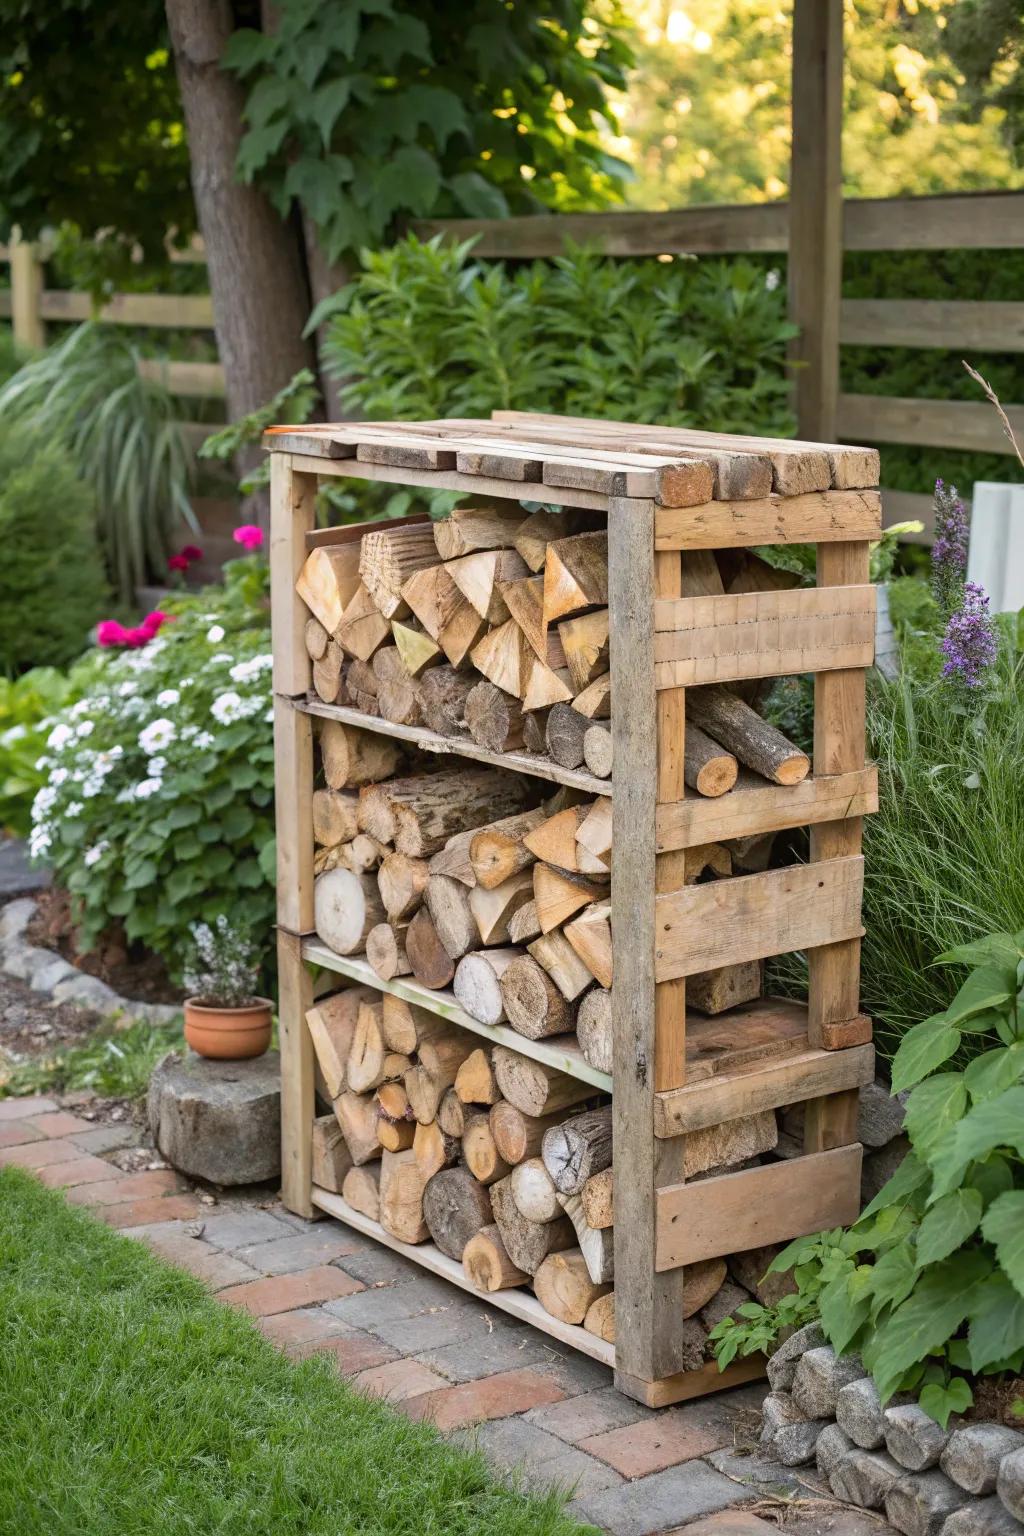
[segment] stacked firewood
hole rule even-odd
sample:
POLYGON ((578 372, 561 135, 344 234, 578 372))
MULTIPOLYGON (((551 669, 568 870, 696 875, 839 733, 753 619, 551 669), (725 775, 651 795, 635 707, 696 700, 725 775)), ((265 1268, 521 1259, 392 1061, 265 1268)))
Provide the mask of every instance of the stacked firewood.
MULTIPOLYGON (((311 614, 305 634, 316 694, 326 703, 348 705, 397 725, 425 727, 446 737, 470 739, 486 751, 545 753, 559 766, 609 778, 612 768, 607 536, 597 513, 537 511, 524 518, 521 507, 507 505, 459 507, 445 520, 377 525, 350 542, 316 547, 306 561, 296 587, 311 614)), ((779 784, 797 783, 808 773, 808 758, 751 707, 758 701, 718 685, 687 690, 686 783, 701 795, 718 796, 735 786, 740 766, 779 784)), ((748 551, 689 553, 683 561, 682 596, 753 591, 792 584, 795 578, 776 571, 748 551)))
MULTIPOLYGON (((407 1244, 431 1241, 449 1258, 461 1262, 472 1285, 483 1293, 527 1285, 551 1316, 615 1342, 612 1135, 611 1109, 588 1085, 501 1046, 484 1047, 436 1014, 370 988, 355 987, 320 1001, 307 1015, 325 1090, 335 1111, 314 1121, 312 1179, 407 1244)), ((688 1268, 682 1320, 694 1368, 708 1356, 707 1332, 750 1296, 737 1280, 757 1281, 771 1257, 759 1252, 729 1262, 713 1259, 688 1268)), ((777 1145, 776 1116, 766 1111, 688 1136, 684 1175, 689 1179, 752 1165, 777 1145)))

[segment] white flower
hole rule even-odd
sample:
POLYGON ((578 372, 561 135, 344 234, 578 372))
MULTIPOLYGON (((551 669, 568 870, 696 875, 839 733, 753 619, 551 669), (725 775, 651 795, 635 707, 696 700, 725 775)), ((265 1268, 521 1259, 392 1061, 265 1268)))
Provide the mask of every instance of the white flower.
POLYGON ((239 683, 255 681, 261 672, 272 667, 274 658, 269 653, 255 656, 232 667, 229 674, 232 680, 239 683))
POLYGON ((242 700, 236 691, 227 691, 212 702, 210 711, 216 721, 223 725, 228 725, 242 718, 245 713, 242 700))
POLYGON ((36 828, 31 835, 29 842, 29 849, 31 857, 38 858, 47 852, 51 845, 51 838, 48 832, 40 828, 36 828))
POLYGON ((169 708, 179 703, 180 699, 180 692, 174 688, 169 688, 163 690, 157 694, 156 703, 160 707, 165 708, 169 708))
POLYGON ((176 727, 171 720, 162 717, 152 722, 141 731, 138 738, 138 743, 141 749, 148 754, 158 752, 168 746, 175 740, 177 733, 176 727))
POLYGON ((63 767, 57 767, 51 772, 49 781, 52 787, 58 787, 64 783, 69 777, 69 771, 63 767))
POLYGON ((59 723, 53 730, 47 739, 47 746, 56 751, 60 751, 74 739, 74 731, 67 724, 59 723))
POLYGON ((144 799, 148 798, 159 791, 162 786, 162 782, 160 778, 150 777, 143 780, 135 786, 134 794, 136 799, 144 799))
POLYGON ((84 808, 81 801, 76 800, 69 803, 65 810, 65 815, 69 818, 74 818, 80 815, 84 808))
POLYGON ((25 725, 16 725, 3 734, 3 739, 6 744, 12 744, 23 739, 27 733, 27 729, 25 725))
POLYGON ((84 739, 91 735, 94 729, 94 721, 86 719, 79 724, 75 732, 76 738, 80 739, 84 739))
POLYGON ((123 698, 129 698, 137 692, 138 685, 134 681, 128 680, 119 685, 117 689, 118 695, 123 698))
POLYGON ((85 798, 92 798, 100 794, 104 787, 103 777, 95 774, 86 778, 82 784, 81 789, 82 793, 85 798))
POLYGON ((83 856, 83 861, 86 867, 92 867, 101 859, 110 846, 108 840, 103 840, 87 849, 83 856))
POLYGON ((194 679, 190 677, 179 679, 179 688, 182 689, 193 686, 194 682, 194 679))
POLYGON ((31 813, 32 820, 36 823, 42 822, 55 805, 57 800, 57 790, 51 787, 45 786, 39 790, 34 798, 31 813))
POLYGON ((213 747, 215 743, 215 739, 213 735, 206 731, 201 731, 196 735, 194 744, 198 750, 203 751, 208 750, 213 747))
POLYGON ((208 659, 210 665, 230 662, 234 659, 231 653, 227 652, 218 652, 208 659))
POLYGON ((47 772, 51 766, 51 760, 44 755, 37 759, 34 765, 35 771, 42 773, 47 772))
POLYGON ((71 717, 77 720, 81 718, 88 713, 91 706, 90 701, 86 699, 82 699, 75 703, 70 710, 71 717))
POLYGON ((207 633, 206 638, 211 644, 219 644, 225 637, 225 632, 222 626, 218 624, 213 624, 207 633))
POLYGON ((273 724, 274 720, 274 711, 272 706, 266 713, 263 718, 265 723, 273 724))
POLYGON ((768 271, 765 276, 764 284, 766 291, 773 291, 778 288, 780 281, 780 274, 778 270, 773 268, 768 271))
POLYGON ((122 804, 131 803, 136 797, 136 786, 125 786, 115 797, 116 803, 122 804))
POLYGON ((147 766, 147 775, 152 778, 161 779, 167 768, 167 762, 166 758, 159 756, 155 756, 148 761, 147 766))

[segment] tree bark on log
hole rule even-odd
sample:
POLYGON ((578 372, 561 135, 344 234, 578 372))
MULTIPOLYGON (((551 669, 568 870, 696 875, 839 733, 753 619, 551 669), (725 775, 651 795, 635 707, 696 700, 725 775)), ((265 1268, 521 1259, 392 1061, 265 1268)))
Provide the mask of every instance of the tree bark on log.
POLYGON ((510 1176, 491 1185, 491 1197, 494 1220, 507 1255, 518 1270, 532 1276, 549 1253, 574 1246, 576 1238, 572 1223, 564 1217, 547 1222, 532 1221, 522 1215, 514 1199, 510 1176))
POLYGON ((437 1110, 436 1121, 443 1133, 452 1138, 460 1141, 464 1132, 465 1120, 465 1108, 452 1086, 443 1092, 437 1110))
POLYGON ((453 988, 455 995, 465 1012, 478 1021, 493 1025, 503 1022, 505 1018, 504 1002, 501 994, 500 979, 506 968, 522 952, 515 948, 497 948, 468 954, 461 959, 455 973, 453 988))
POLYGON ((496 769, 459 768, 392 782, 386 786, 374 786, 373 796, 384 793, 394 815, 396 850, 411 857, 429 857, 442 849, 448 839, 457 833, 476 828, 494 819, 521 811, 535 788, 516 777, 496 769))
POLYGON ((416 979, 424 985, 434 990, 444 989, 450 984, 454 976, 454 963, 444 948, 438 936, 429 912, 426 907, 421 907, 410 922, 406 935, 406 953, 416 979))
POLYGON ((523 740, 523 747, 526 752, 543 755, 547 753, 546 736, 547 721, 550 715, 550 709, 537 709, 524 713, 523 740))
POLYGON ((489 1115, 481 1113, 467 1114, 461 1147, 461 1154, 465 1164, 473 1175, 481 1184, 490 1185, 507 1176, 511 1170, 498 1151, 490 1127, 489 1115))
POLYGON ((545 1133, 542 1150, 545 1165, 559 1193, 567 1195, 579 1194, 589 1178, 610 1165, 612 1160, 612 1115, 610 1105, 578 1115, 545 1133))
POLYGON ((441 665, 428 670, 418 682, 417 693, 425 724, 433 731, 447 737, 464 737, 469 734, 465 719, 465 710, 468 697, 477 680, 470 674, 457 671, 453 665, 441 665))
POLYGON ((419 1007, 389 993, 385 993, 382 998, 382 1026, 385 1044, 388 1050, 410 1055, 416 1053, 422 1043, 431 1039, 436 1035, 450 1033, 450 1025, 431 1010, 419 1007))
POLYGON ((329 704, 345 703, 347 696, 343 681, 344 652, 335 640, 330 639, 322 657, 313 662, 312 677, 314 690, 322 701, 329 704))
POLYGON ((732 753, 744 764, 771 781, 783 785, 792 785, 803 781, 810 769, 809 759, 779 731, 742 700, 721 685, 711 685, 686 690, 687 723, 691 721, 732 753))
POLYGON ((456 507, 448 516, 432 523, 438 556, 445 561, 456 559, 479 550, 513 547, 517 530, 522 525, 522 516, 519 507, 456 507))
POLYGON ((525 1115, 536 1117, 567 1109, 594 1095, 593 1087, 544 1063, 533 1060, 507 1047, 495 1045, 492 1057, 496 1077, 502 1097, 525 1115))
POLYGON ((684 777, 686 785, 705 797, 717 797, 734 788, 738 774, 737 758, 728 752, 696 725, 688 722, 684 739, 684 777))
POLYGON ((577 1035, 580 1047, 589 1065, 600 1071, 612 1073, 612 1040, 611 993, 602 988, 594 988, 581 1000, 576 1019, 577 1035))
POLYGON ((347 1064, 361 1004, 373 998, 373 989, 366 987, 346 988, 330 997, 320 999, 306 1014, 306 1022, 311 1034, 315 1055, 320 1066, 331 1101, 346 1090, 347 1064))
POLYGON ((384 857, 378 871, 378 887, 388 920, 392 923, 400 923, 409 920, 421 903, 428 878, 429 867, 426 861, 412 858, 396 852, 389 852, 384 857))
POLYGON ((325 779, 331 789, 357 788, 389 778, 394 774, 401 760, 401 752, 398 744, 384 736, 333 720, 325 720, 320 723, 319 739, 325 779))
POLYGON ((467 1242, 492 1223, 492 1206, 488 1190, 476 1181, 466 1167, 457 1166, 437 1172, 426 1185, 423 1198, 423 1215, 434 1243, 449 1258, 461 1262, 467 1242))
POLYGON ((559 1201, 573 1229, 591 1280, 598 1285, 611 1284, 614 1280, 614 1241, 611 1229, 595 1229, 588 1226, 580 1197, 573 1195, 559 1195, 559 1201))
POLYGON ((478 943, 477 927, 470 907, 470 891, 456 879, 442 874, 430 874, 424 894, 424 899, 439 940, 452 961, 458 961, 478 943))
POLYGON ((399 925, 383 922, 371 929, 366 940, 366 956, 368 962, 379 977, 386 981, 411 973, 412 967, 405 950, 405 937, 406 925, 399 925))
MULTIPOLYGON (((582 994, 594 981, 595 973, 589 966, 582 949, 578 949, 569 939, 569 926, 563 931, 555 931, 539 937, 528 945, 528 953, 546 971, 567 1001, 572 1002, 582 994)), ((595 946, 591 946, 595 953, 600 957, 595 946)))

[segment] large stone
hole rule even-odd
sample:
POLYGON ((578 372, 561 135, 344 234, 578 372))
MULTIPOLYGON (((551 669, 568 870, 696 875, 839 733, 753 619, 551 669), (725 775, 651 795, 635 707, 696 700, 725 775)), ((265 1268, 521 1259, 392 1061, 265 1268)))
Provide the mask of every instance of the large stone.
POLYGON ((782 1249, 782 1245, 769 1245, 733 1254, 728 1259, 728 1267, 733 1279, 752 1294, 763 1306, 774 1306, 783 1296, 796 1291, 796 1284, 791 1272, 767 1274, 768 1267, 782 1249))
POLYGON ((902 1163, 910 1149, 909 1139, 905 1135, 901 1135, 883 1147, 869 1154, 864 1158, 862 1166, 861 1189, 862 1204, 866 1205, 876 1196, 897 1170, 902 1163))
POLYGON ((830 1486, 836 1497, 864 1508, 881 1509, 891 1488, 906 1473, 888 1455, 854 1446, 846 1454, 838 1457, 829 1475, 830 1486))
POLYGON ((0 911, 0 948, 23 935, 35 911, 35 902, 28 897, 8 902, 0 911))
POLYGON ((120 1011, 122 1006, 120 997, 103 980, 88 974, 76 971, 74 975, 57 982, 53 987, 52 996, 56 1002, 70 1002, 103 1014, 112 1014, 120 1011))
POLYGON ((996 1496, 982 1499, 973 1499, 948 1516, 941 1528, 941 1536, 1021 1536, 1022 1527, 1008 1512, 996 1496))
POLYGON ((713 1297, 698 1313, 699 1319, 704 1328, 710 1331, 726 1318, 732 1315, 738 1307, 750 1301, 750 1294, 727 1279, 713 1297))
POLYGON ((884 1432, 887 1450, 901 1466, 911 1471, 922 1471, 936 1465, 949 1439, 949 1433, 914 1403, 886 1407, 883 1413, 884 1432))
POLYGON ((889 1523, 905 1536, 939 1536, 949 1515, 964 1505, 969 1497, 938 1470, 912 1475, 905 1475, 890 1488, 885 1500, 885 1513, 889 1523))
POLYGON ((800 1359, 805 1352, 825 1344, 825 1336, 819 1323, 813 1321, 796 1330, 776 1349, 767 1362, 767 1373, 770 1385, 775 1392, 788 1391, 792 1386, 796 1369, 800 1359))
POLYGON ((1004 1457, 1000 1464, 997 1480, 997 1489, 998 1495, 1008 1512, 1024 1524, 1024 1450, 1017 1450, 1004 1457))
POLYGON ((844 1385, 837 1394, 835 1414, 838 1424, 856 1445, 867 1450, 877 1450, 884 1442, 883 1411, 877 1390, 871 1378, 864 1376, 844 1385))
POLYGON ((886 1146, 902 1134, 905 1112, 905 1095, 892 1095, 887 1085, 876 1080, 864 1086, 860 1092, 857 1128, 857 1138, 867 1147, 875 1149, 886 1146))
POLYGON ((842 1387, 864 1375, 864 1366, 857 1356, 838 1357, 830 1346, 825 1345, 805 1352, 796 1369, 792 1390, 793 1400, 808 1418, 831 1418, 835 1416, 837 1395, 842 1387))
POLYGON ((276 1177, 280 1171, 280 1079, 278 1054, 274 1051, 252 1060, 213 1062, 190 1052, 183 1056, 173 1052, 158 1065, 151 1079, 147 1104, 150 1128, 159 1151, 175 1167, 189 1175, 220 1185, 251 1184, 276 1177))
POLYGON ((825 1419, 808 1419, 795 1404, 788 1393, 771 1393, 765 1399, 762 1410, 763 1422, 760 1445, 785 1466, 800 1465, 813 1459, 818 1438, 827 1425, 825 1419))
POLYGON ((999 1467, 1003 1458, 1024 1448, 1024 1433, 1003 1425, 992 1423, 965 1424, 954 1431, 940 1458, 941 1470, 960 1487, 973 1494, 984 1495, 995 1492, 999 1467))
POLYGON ((829 1480, 832 1473, 842 1459, 854 1449, 853 1443, 838 1424, 831 1423, 820 1433, 816 1446, 816 1461, 818 1473, 829 1480))

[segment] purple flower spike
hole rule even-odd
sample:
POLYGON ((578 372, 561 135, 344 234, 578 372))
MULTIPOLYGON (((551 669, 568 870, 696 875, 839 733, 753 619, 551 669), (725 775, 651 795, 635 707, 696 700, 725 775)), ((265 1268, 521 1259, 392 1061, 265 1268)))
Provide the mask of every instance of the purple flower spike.
POLYGON ((942 479, 937 479, 935 487, 935 539, 932 550, 931 577, 933 594, 942 613, 948 619, 961 604, 968 559, 969 522, 965 506, 954 486, 946 487, 942 479))
POLYGON ((996 659, 997 645, 994 623, 989 612, 989 600, 983 588, 969 581, 963 586, 963 606, 949 617, 940 648, 945 659, 941 675, 965 701, 973 691, 983 686, 996 659))

